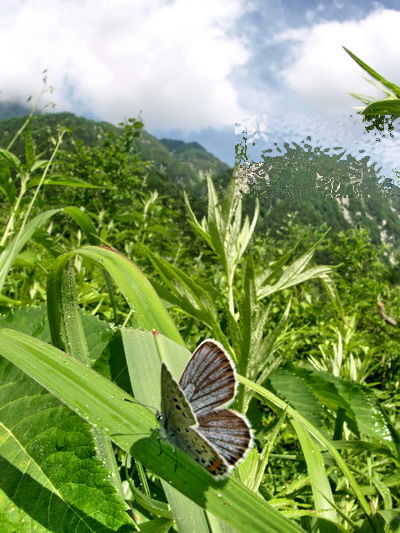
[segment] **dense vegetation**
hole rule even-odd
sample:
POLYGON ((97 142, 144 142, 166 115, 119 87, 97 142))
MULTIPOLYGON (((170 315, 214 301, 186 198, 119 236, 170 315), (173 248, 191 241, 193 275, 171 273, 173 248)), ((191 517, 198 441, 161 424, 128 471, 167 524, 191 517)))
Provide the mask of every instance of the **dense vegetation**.
POLYGON ((52 125, 40 118, 8 123, 3 129, 0 169, 2 235, 0 261, 0 354, 3 437, 2 441, 0 521, 3 531, 134 531, 136 521, 142 530, 216 531, 223 527, 245 532, 334 531, 394 531, 398 524, 399 482, 399 336, 396 321, 400 300, 397 265, 388 260, 394 249, 377 242, 368 227, 349 225, 331 229, 287 212, 270 232, 262 199, 240 198, 223 165, 195 167, 194 161, 207 159, 200 146, 164 140, 158 147, 160 160, 145 151, 151 145, 140 120, 132 119, 119 128, 80 120, 70 115, 49 115, 52 125), (192 349, 207 336, 222 342, 235 361, 242 384, 234 408, 248 415, 254 430, 255 447, 227 481, 216 482, 184 454, 157 440, 155 414, 142 404, 123 402, 131 394, 144 405, 160 406, 159 358, 161 353, 177 378, 192 349), (153 328, 162 334, 157 344, 152 336, 153 328), (58 125, 65 119, 69 120, 68 131, 58 125), (162 169, 163 155, 172 165, 162 169), (85 129, 76 133, 74 124, 85 129))

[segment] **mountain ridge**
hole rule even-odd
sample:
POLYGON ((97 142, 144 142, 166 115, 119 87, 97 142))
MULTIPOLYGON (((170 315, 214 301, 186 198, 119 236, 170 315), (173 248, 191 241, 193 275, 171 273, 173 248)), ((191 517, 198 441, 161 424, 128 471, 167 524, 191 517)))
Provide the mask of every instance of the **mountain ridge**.
MULTIPOLYGON (((162 175, 166 175, 181 186, 190 188, 198 186, 199 182, 204 180, 205 175, 209 173, 214 177, 227 174, 231 169, 228 165, 209 152, 197 142, 187 142, 171 139, 164 139, 160 140, 143 129, 140 135, 133 143, 135 152, 140 152, 144 161, 153 161, 155 171, 162 175), (175 149, 179 144, 179 150, 175 149)), ((67 112, 45 113, 35 115, 33 124, 38 144, 46 142, 46 138, 40 131, 48 127, 55 133, 57 125, 63 125, 68 128, 72 129, 74 135, 80 140, 90 146, 98 143, 100 131, 111 132, 117 135, 123 131, 120 127, 104 121, 96 121, 67 112)), ((20 114, 13 116, 7 116, 12 108, 3 106, 0 110, 0 146, 5 148, 15 133, 25 121, 28 115, 20 114)), ((25 108, 19 107, 21 111, 25 108)))

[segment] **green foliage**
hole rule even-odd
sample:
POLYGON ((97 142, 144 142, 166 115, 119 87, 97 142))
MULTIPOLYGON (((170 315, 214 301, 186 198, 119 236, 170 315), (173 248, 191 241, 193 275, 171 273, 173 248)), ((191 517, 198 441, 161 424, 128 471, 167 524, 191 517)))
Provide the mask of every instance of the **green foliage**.
MULTIPOLYGON (((87 161, 95 176, 105 178, 107 164, 113 171, 117 166, 119 160, 122 164, 122 175, 128 175, 124 165, 127 154, 128 144, 133 169, 141 162, 146 163, 141 170, 145 170, 146 179, 151 189, 156 189, 162 194, 173 196, 179 195, 180 187, 184 186, 186 191, 197 196, 201 193, 205 198, 204 173, 210 173, 217 181, 221 176, 225 180, 230 169, 197 143, 187 143, 165 139, 160 141, 142 129, 143 125, 140 120, 133 119, 117 127, 105 122, 97 122, 65 113, 48 113, 34 116, 35 141, 41 150, 49 150, 49 139, 55 136, 60 125, 73 134, 64 139, 63 145, 65 149, 61 151, 73 169, 74 163, 78 171, 85 174, 85 170, 78 167, 78 158, 82 156, 82 163, 87 161), (110 156, 106 166, 104 159, 107 154, 102 153, 109 146, 117 159, 113 165, 110 156), (95 149, 100 168, 96 167, 95 157, 90 157, 90 149, 95 149), (180 146, 179 150, 173 149, 177 142, 180 146), (118 148, 118 146, 126 145, 124 150, 118 148)), ((0 120, 0 145, 7 146, 13 137, 13 132, 23 126, 26 116, 0 120)), ((18 154, 23 152, 24 148, 21 139, 17 139, 15 149, 18 154)))
POLYGON ((143 162, 139 154, 132 154, 132 146, 134 141, 139 135, 143 125, 139 120, 131 119, 127 123, 121 124, 122 132, 109 131, 102 133, 101 142, 93 146, 89 145, 82 141, 71 138, 72 147, 60 150, 54 168, 55 173, 60 175, 79 179, 100 188, 98 191, 86 191, 74 192, 72 198, 69 190, 65 195, 57 195, 57 202, 85 205, 89 211, 99 212, 104 204, 110 206, 111 211, 116 211, 124 205, 131 207, 134 197, 141 191, 150 164, 143 162))
MULTIPOLYGON (((42 167, 28 126, 23 151, 2 150, 3 188, 11 209, 1 215, 10 220, 0 261, 4 285, 3 304, 14 307, 27 301, 26 293, 36 287, 32 302, 47 301, 47 318, 44 309, 23 307, 0 318, 0 385, 3 430, 1 472, 7 474, 0 516, 9 531, 63 531, 66 518, 80 531, 133 531, 139 521, 141 529, 166 530, 175 522, 180 531, 326 531, 361 530, 380 531, 395 519, 400 487, 396 473, 400 461, 398 414, 398 336, 375 310, 377 297, 384 299, 391 313, 399 302, 398 288, 391 285, 396 273, 371 238, 371 231, 343 227, 336 233, 301 224, 296 216, 282 217, 275 234, 266 235, 257 228, 258 206, 247 204, 244 216, 233 180, 221 200, 216 184, 208 177, 208 207, 202 219, 199 208, 185 197, 189 223, 183 223, 183 206, 177 196, 164 198, 150 187, 150 168, 133 148, 143 124, 132 119, 120 130, 108 130, 94 146, 71 139, 69 147, 50 152, 42 167), (182 343, 192 346, 208 335, 222 342, 236 362, 241 386, 235 407, 247 413, 254 429, 256 446, 227 482, 217 482, 182 452, 157 441, 155 414, 144 405, 122 401, 132 394, 145 405, 160 406, 160 345, 177 379, 190 354, 182 343), (46 178, 68 181, 64 194, 51 195, 44 188, 46 178), (94 246, 102 240, 135 256, 135 263, 109 246, 94 246), (62 205, 65 199, 84 202, 86 211, 62 205), (99 185, 101 189, 76 189, 79 183, 99 185), (162 332, 156 344, 151 329, 162 332), (80 226, 78 233, 65 214, 80 226), (151 283, 136 265, 144 267, 151 283)), ((167 142, 169 151, 199 154, 199 147, 167 142)), ((366 205, 354 198, 354 211, 366 205)), ((337 203, 324 206, 326 214, 337 203)))
POLYGON ((12 439, 8 438, 2 449, 2 490, 3 494, 0 516, 3 531, 17 530, 22 531, 64 531, 73 526, 76 531, 87 531, 91 528, 113 531, 131 523, 126 511, 126 506, 107 480, 109 473, 97 456, 90 427, 53 395, 43 390, 41 386, 4 359, 1 365, 2 387, 8 389, 9 393, 2 394, 2 419, 5 426, 13 426, 12 439), (21 450, 17 461, 13 456, 17 449, 21 450))
POLYGON ((351 93, 354 97, 369 105, 361 111, 365 115, 389 115, 400 116, 399 100, 400 98, 400 87, 393 83, 387 80, 373 69, 365 63, 349 50, 343 46, 344 49, 356 63, 374 79, 380 84, 373 84, 377 86, 386 94, 386 99, 379 101, 374 101, 372 98, 363 96, 353 93, 351 93))

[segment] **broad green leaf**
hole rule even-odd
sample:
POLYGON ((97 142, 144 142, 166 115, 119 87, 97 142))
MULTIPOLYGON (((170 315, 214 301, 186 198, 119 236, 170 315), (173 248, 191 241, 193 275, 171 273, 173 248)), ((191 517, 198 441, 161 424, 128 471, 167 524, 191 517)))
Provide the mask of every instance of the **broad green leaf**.
MULTIPOLYGON (((0 316, 0 328, 7 328, 22 332, 40 339, 46 342, 50 342, 51 338, 49 327, 46 304, 39 307, 30 306, 11 311, 5 315, 0 316)), ((99 318, 85 313, 81 310, 81 317, 88 346, 90 360, 94 363, 98 362, 99 358, 103 358, 104 354, 110 342, 115 342, 115 337, 120 337, 119 331, 114 328, 111 324, 99 320, 99 318)), ((122 345, 116 348, 116 351, 122 349, 122 345)), ((113 358, 118 354, 113 353, 113 358)))
POLYGON ((321 431, 324 416, 323 405, 319 402, 305 376, 296 374, 295 369, 289 368, 280 368, 272 372, 269 377, 269 381, 273 388, 275 394, 289 402, 296 410, 300 414, 321 431))
POLYGON ((293 365, 287 365, 284 369, 280 368, 269 376, 276 393, 284 397, 305 417, 316 427, 321 428, 322 404, 336 412, 339 407, 344 409, 347 423, 356 434, 362 433, 394 450, 395 448, 390 432, 375 397, 368 388, 357 383, 336 377, 327 372, 294 367, 293 365))
POLYGON ((55 397, 5 359, 0 358, 0 417, 1 421, 0 468, 2 475, 0 506, 1 531, 16 531, 20 532, 43 531, 63 532, 73 529, 76 533, 98 531, 119 531, 123 525, 132 525, 125 531, 135 531, 132 522, 126 513, 126 504, 117 495, 110 482, 109 473, 96 457, 90 426, 55 397))
MULTIPOLYGON (((152 430, 155 426, 155 417, 144 406, 123 402, 125 394, 112 383, 81 363, 53 347, 29 336, 3 328, 0 332, 0 353, 45 387, 82 417, 111 437, 121 448, 131 453, 140 461, 192 500, 235 528, 247 532, 281 532, 302 531, 299 527, 285 518, 232 478, 222 482, 211 479, 207 472, 178 450, 175 455, 172 449, 164 443, 162 456, 159 455, 159 441, 152 430)), ((138 335, 151 337, 151 334, 142 333, 138 335)))
POLYGON ((336 377, 329 373, 313 370, 310 384, 314 391, 319 396, 322 401, 328 405, 334 399, 334 408, 340 406, 346 408, 346 416, 351 420, 358 431, 383 444, 390 447, 393 451, 395 448, 390 431, 375 396, 369 388, 355 382, 336 377), (330 394, 333 390, 335 393, 335 398, 330 394))
MULTIPOLYGON (((101 321, 98 317, 87 314, 81 311, 81 318, 88 347, 90 361, 93 368, 125 390, 131 393, 131 389, 120 331, 111 324, 101 321)), ((45 305, 38 307, 24 307, 0 316, 0 327, 8 328, 31 335, 49 343, 51 339, 48 318, 47 309, 45 305)))
POLYGON ((29 306, 13 310, 4 315, 0 315, 0 328, 6 328, 21 332, 38 338, 46 342, 50 342, 50 333, 48 325, 46 305, 38 307, 29 306))

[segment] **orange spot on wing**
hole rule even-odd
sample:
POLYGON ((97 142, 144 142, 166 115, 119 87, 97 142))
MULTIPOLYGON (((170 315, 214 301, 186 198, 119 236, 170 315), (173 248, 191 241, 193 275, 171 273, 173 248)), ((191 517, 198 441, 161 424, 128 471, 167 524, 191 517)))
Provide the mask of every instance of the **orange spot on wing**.
POLYGON ((208 466, 207 465, 207 469, 210 473, 214 474, 217 473, 220 469, 222 464, 223 464, 222 460, 220 458, 216 457, 212 463, 208 466))

